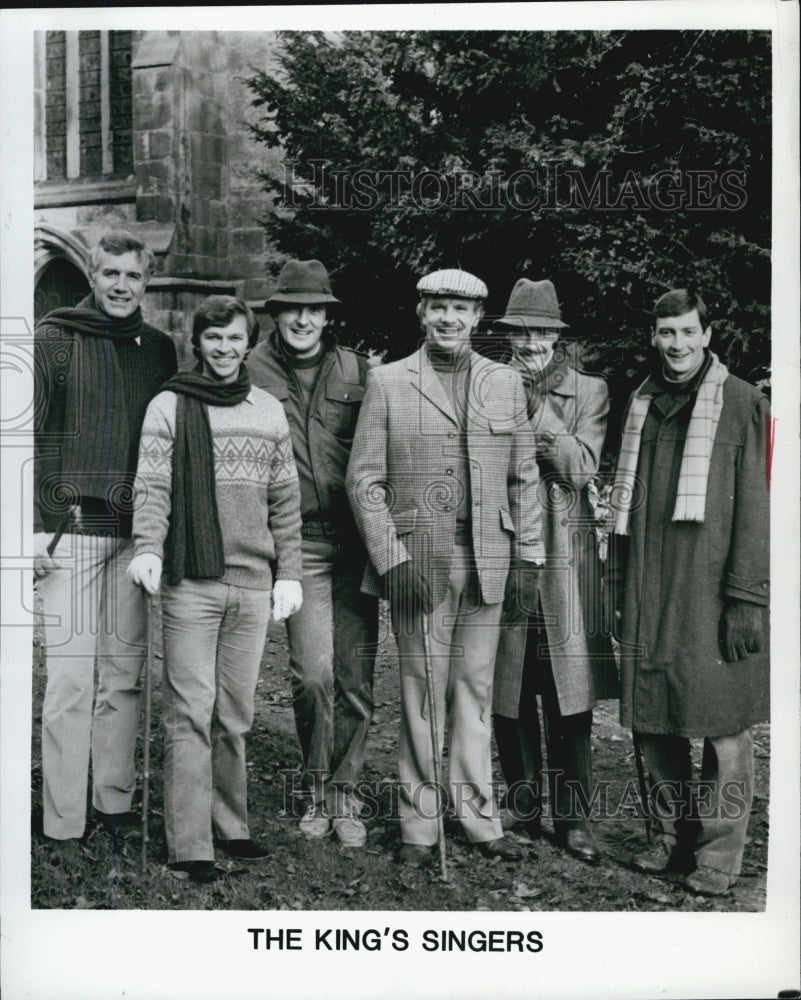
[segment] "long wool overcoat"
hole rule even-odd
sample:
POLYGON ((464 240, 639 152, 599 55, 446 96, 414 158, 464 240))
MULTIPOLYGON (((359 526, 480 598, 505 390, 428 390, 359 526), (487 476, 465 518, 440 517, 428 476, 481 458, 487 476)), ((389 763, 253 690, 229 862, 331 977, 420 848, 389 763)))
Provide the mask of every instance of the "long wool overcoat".
MULTIPOLYGON (((587 486, 597 469, 604 440, 609 403, 606 382, 567 367, 559 384, 549 385, 543 404, 533 413, 531 425, 537 439, 546 564, 539 576, 539 598, 545 620, 549 654, 561 713, 568 716, 591 709, 597 700, 618 696, 617 672, 610 640, 602 633, 598 541, 587 486)), ((516 719, 524 664, 534 651, 526 645, 535 642, 536 632, 528 627, 531 621, 505 606, 496 663, 493 712, 516 719)))
POLYGON ((711 455, 704 522, 672 522, 680 464, 694 397, 685 397, 663 414, 653 402, 643 428, 637 474, 642 498, 630 515, 629 535, 622 539, 624 551, 614 542, 625 563, 625 597, 623 607, 621 657, 622 676, 621 723, 639 732, 694 737, 731 736, 768 717, 769 703, 768 606, 769 569, 769 472, 766 461, 766 438, 769 428, 769 403, 756 388, 730 374, 723 385, 723 405, 711 455), (720 624, 725 600, 744 600, 763 608, 764 650, 732 664, 725 661, 720 644, 720 624))

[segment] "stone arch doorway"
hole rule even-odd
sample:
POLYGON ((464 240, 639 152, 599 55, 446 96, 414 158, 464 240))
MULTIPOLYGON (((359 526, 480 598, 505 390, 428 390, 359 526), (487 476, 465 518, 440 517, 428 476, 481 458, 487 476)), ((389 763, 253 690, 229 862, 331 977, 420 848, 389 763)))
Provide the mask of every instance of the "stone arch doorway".
POLYGON ((34 321, 38 320, 52 309, 64 306, 73 306, 89 293, 90 288, 86 273, 88 249, 73 236, 47 224, 36 225, 34 236, 34 321))
POLYGON ((90 291, 89 283, 84 273, 74 264, 64 258, 54 258, 44 268, 35 287, 34 298, 34 321, 38 322, 42 317, 55 308, 77 305, 90 291))

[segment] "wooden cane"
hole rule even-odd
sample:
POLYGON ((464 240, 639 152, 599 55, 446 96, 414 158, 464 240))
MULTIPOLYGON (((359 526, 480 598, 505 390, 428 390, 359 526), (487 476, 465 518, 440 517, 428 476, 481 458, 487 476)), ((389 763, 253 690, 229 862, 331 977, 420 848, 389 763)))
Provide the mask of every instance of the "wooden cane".
POLYGON ((646 833, 647 842, 651 844, 651 823, 649 803, 649 797, 644 768, 642 749, 638 733, 632 732, 635 759, 639 785, 640 796, 644 812, 644 822, 646 833))
POLYGON ((47 551, 48 555, 52 556, 63 535, 66 530, 74 520, 77 526, 80 522, 80 505, 71 505, 66 515, 59 525, 51 540, 47 546, 47 551))
POLYGON ((442 800, 442 771, 439 747, 434 681, 430 642, 430 628, 429 615, 422 611, 421 618, 421 626, 424 648, 426 686, 435 781, 437 806, 437 825, 441 876, 444 882, 448 880, 444 828, 444 804, 442 800))
POLYGON ((144 699, 143 772, 142 817, 142 849, 141 860, 142 872, 145 873, 147 868, 147 850, 149 834, 148 823, 150 766, 151 693, 153 650, 153 596, 146 592, 145 596, 146 608, 146 650, 144 686, 144 699))

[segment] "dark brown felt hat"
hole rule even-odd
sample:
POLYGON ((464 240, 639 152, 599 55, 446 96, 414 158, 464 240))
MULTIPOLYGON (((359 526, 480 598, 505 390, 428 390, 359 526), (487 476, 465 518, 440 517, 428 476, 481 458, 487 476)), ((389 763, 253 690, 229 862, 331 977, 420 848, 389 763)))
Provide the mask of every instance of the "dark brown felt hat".
POLYGON ((561 318, 561 312, 553 283, 549 280, 533 281, 522 277, 516 283, 511 293, 505 315, 495 322, 506 325, 525 327, 565 327, 569 326, 561 318))
POLYGON ((275 291, 266 301, 265 305, 269 307, 285 304, 341 304, 340 300, 333 296, 328 273, 324 265, 319 260, 289 260, 283 267, 279 275, 275 291))

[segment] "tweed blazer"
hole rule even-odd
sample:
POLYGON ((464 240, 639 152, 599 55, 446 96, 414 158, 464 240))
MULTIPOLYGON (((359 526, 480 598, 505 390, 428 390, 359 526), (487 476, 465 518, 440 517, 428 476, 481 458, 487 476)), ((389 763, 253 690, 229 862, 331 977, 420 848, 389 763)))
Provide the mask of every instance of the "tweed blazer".
MULTIPOLYGON (((371 560, 361 589, 368 593, 379 594, 379 578, 394 566, 412 558, 429 583, 435 605, 444 599, 449 579, 456 521, 453 469, 458 450, 459 427, 455 411, 423 347, 408 358, 370 371, 346 477, 346 486, 354 515, 371 560)), ((467 409, 467 444, 470 472, 472 538, 482 600, 490 604, 502 601, 511 555, 542 563, 544 558, 535 439, 527 419, 525 392, 518 372, 470 352, 470 397, 467 409)))

